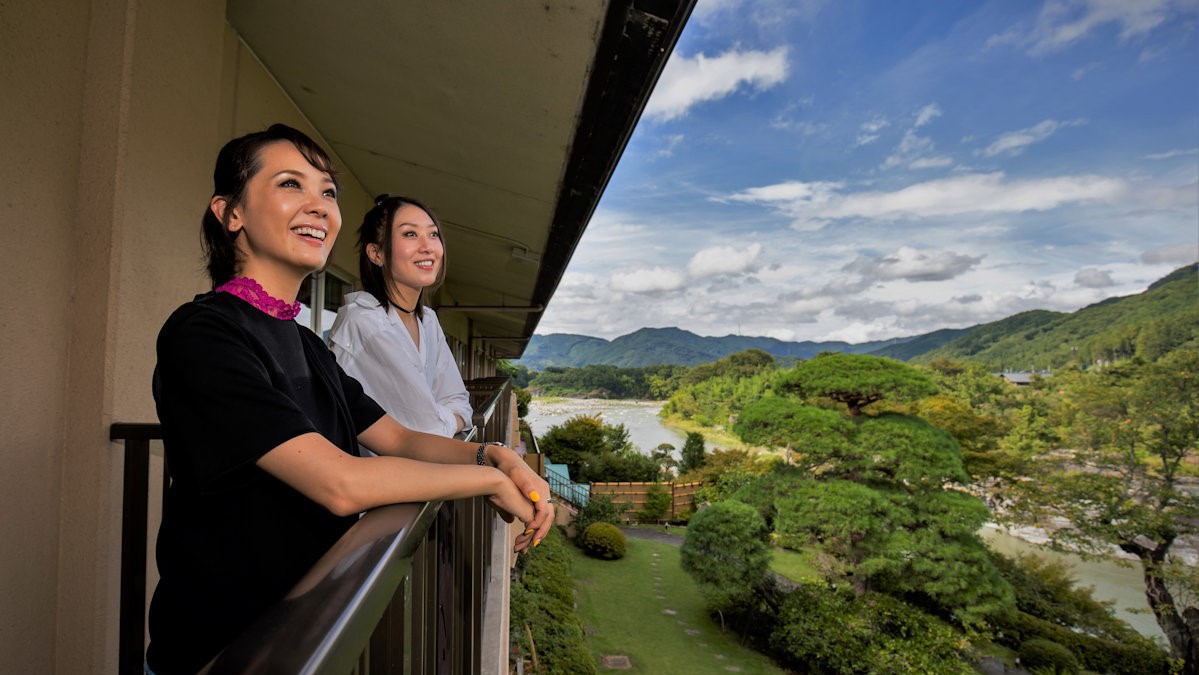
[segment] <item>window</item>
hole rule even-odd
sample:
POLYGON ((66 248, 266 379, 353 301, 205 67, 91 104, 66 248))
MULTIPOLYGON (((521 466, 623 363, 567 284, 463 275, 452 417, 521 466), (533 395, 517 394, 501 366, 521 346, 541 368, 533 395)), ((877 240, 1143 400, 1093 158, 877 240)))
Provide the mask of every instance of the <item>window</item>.
POLYGON ((311 274, 305 278, 297 295, 302 307, 296 319, 300 324, 308 327, 327 341, 329 332, 336 317, 337 309, 344 304, 344 296, 353 290, 353 282, 331 269, 311 274), (319 307, 321 311, 313 312, 312 307, 319 307))

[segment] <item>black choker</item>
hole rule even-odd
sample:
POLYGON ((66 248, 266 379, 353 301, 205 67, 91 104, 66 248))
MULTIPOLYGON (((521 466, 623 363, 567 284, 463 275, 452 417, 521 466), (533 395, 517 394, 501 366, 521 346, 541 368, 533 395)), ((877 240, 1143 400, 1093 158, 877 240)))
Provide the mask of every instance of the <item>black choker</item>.
POLYGON ((391 305, 399 311, 405 314, 409 314, 410 315, 414 313, 416 309, 416 305, 411 310, 405 309, 397 304, 391 305))

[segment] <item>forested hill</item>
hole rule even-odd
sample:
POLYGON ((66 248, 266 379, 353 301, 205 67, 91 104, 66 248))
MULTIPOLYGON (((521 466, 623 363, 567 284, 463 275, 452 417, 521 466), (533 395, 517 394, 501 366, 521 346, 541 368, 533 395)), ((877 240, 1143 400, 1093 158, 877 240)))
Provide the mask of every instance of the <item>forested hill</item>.
POLYGON ((534 335, 521 359, 513 363, 539 371, 549 366, 580 367, 591 365, 612 365, 631 368, 658 365, 680 365, 691 366, 712 362, 735 353, 751 349, 760 349, 778 358, 807 359, 824 351, 866 353, 902 342, 897 340, 862 343, 854 345, 842 342, 787 342, 771 338, 738 336, 705 337, 677 328, 644 328, 609 341, 598 338, 568 334, 534 335))
POLYGON ((1150 361, 1184 344, 1199 347, 1199 278, 1194 264, 1176 270, 1137 295, 1109 299, 1071 313, 1035 310, 965 329, 945 329, 922 335, 886 341, 855 344, 840 342, 786 342, 772 338, 739 336, 705 337, 676 328, 644 328, 613 340, 571 334, 534 335, 522 358, 514 363, 539 372, 549 366, 570 367, 605 365, 634 368, 658 365, 692 366, 711 362, 748 349, 759 349, 781 360, 810 358, 821 352, 869 353, 922 363, 940 357, 978 361, 996 369, 1033 370, 1057 368, 1075 360, 1082 365, 1140 355, 1150 361))
POLYGON ((940 346, 911 357, 914 361, 927 362, 936 358, 966 359, 983 363, 994 369, 1025 370, 1053 369, 1074 362, 1083 365, 1138 356, 1152 361, 1179 347, 1199 347, 1199 278, 1196 264, 1179 269, 1151 285, 1145 292, 1135 295, 1111 298, 1068 314, 1044 311, 1025 312, 996 322, 976 326, 940 346))

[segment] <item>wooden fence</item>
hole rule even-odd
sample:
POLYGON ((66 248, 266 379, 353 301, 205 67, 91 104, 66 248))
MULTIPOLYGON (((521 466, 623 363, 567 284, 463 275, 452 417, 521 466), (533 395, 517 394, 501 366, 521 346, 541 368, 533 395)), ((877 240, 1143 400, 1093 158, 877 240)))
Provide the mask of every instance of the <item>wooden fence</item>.
POLYGON ((599 483, 591 483, 591 496, 604 495, 610 497, 615 504, 624 506, 623 519, 627 521, 637 520, 637 513, 644 509, 650 488, 655 485, 668 490, 671 497, 671 505, 666 519, 672 521, 676 520, 695 511, 694 496, 703 483, 699 482, 677 483, 630 482, 603 482, 599 483))

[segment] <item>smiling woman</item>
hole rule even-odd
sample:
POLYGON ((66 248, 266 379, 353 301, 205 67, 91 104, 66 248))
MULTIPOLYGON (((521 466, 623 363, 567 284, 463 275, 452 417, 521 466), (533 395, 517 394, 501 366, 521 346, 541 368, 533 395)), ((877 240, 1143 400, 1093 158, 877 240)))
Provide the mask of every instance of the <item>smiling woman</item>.
MULTIPOLYGON (((337 364, 318 336, 292 321, 300 309, 296 297, 304 277, 323 267, 341 226, 333 166, 324 151, 298 130, 278 125, 228 142, 218 156, 212 196, 202 224, 213 290, 176 309, 159 334, 153 387, 171 482, 166 493, 156 555, 160 577, 150 608, 147 668, 158 675, 197 672, 272 605, 276 604, 356 520, 359 512, 381 505, 486 496, 505 519, 519 518, 527 528, 514 544, 518 551, 537 545, 554 520, 547 484, 508 448, 461 442, 408 429, 390 417, 337 364), (360 444, 379 456, 360 457, 360 444)), ((430 267, 422 258, 415 267, 430 267)))
POLYGON ((330 334, 331 347, 340 365, 363 384, 364 389, 401 423, 421 431, 451 436, 462 430, 471 418, 470 399, 435 313, 423 304, 427 293, 434 291, 445 277, 447 260, 445 243, 438 219, 425 204, 407 197, 380 195, 359 230, 359 264, 364 291, 348 295, 330 334))

